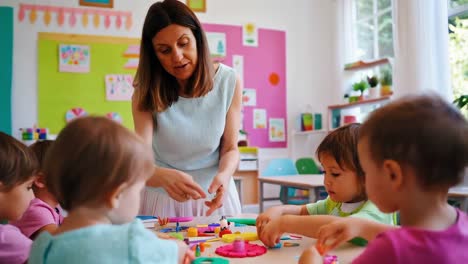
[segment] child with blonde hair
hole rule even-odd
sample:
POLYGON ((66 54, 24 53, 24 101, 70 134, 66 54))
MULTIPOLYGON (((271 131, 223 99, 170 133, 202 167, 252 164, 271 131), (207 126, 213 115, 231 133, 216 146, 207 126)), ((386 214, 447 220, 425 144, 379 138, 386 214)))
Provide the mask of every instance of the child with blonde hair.
POLYGON ((151 149, 137 135, 115 122, 104 117, 84 117, 71 122, 62 130, 46 156, 44 172, 47 176, 46 186, 57 198, 63 208, 68 211, 68 215, 60 227, 53 232, 42 232, 33 243, 29 263, 112 263, 176 263, 189 262, 194 255, 184 243, 161 239, 144 227, 141 221, 135 218, 139 209, 141 192, 147 180, 152 176, 154 167, 151 149))
MULTIPOLYGON (((0 132, 0 219, 4 219, 10 221, 18 220, 26 210, 29 204, 34 197, 32 186, 35 179, 34 175, 37 168, 37 160, 28 148, 20 142, 7 134, 0 132)), ((8 224, 0 224, 0 263, 26 263, 31 247, 32 241, 27 237, 15 226, 8 224)))
POLYGON ((23 234, 32 239, 34 239, 40 232, 45 231, 53 232, 62 222, 63 218, 58 207, 58 201, 47 189, 45 184, 47 176, 45 175, 43 171, 45 160, 45 156, 47 151, 54 142, 50 140, 42 140, 36 142, 29 147, 35 155, 39 163, 39 167, 36 180, 34 181, 33 190, 35 197, 31 202, 28 208, 20 220, 10 223, 19 228, 23 234))
MULTIPOLYGON (((468 122, 455 108, 436 95, 420 95, 394 101, 375 111, 363 125, 358 147, 361 164, 366 174, 366 188, 369 198, 384 212, 390 213, 400 210, 401 228, 396 228, 359 219, 351 221, 337 221, 322 227, 319 231, 318 246, 330 250, 352 237, 359 236, 367 238, 370 242, 365 251, 352 262, 355 263, 444 263, 468 263, 468 215, 446 203, 448 190, 463 180, 468 164, 468 122)), ((323 263, 314 246, 305 251, 301 259, 301 263, 323 263)))
MULTIPOLYGON (((316 153, 325 170, 324 184, 329 196, 324 200, 302 206, 292 205, 283 205, 270 208, 258 216, 256 225, 260 239, 266 246, 273 246, 277 243, 284 232, 294 233, 316 238, 318 229, 322 226, 342 217, 366 218, 377 222, 391 224, 395 223, 393 215, 380 212, 372 202, 368 201, 364 185, 364 174, 360 165, 357 153, 357 142, 361 124, 349 124, 333 131, 325 137, 319 146, 316 153)), ((365 244, 366 242, 356 237, 355 244, 365 244)))

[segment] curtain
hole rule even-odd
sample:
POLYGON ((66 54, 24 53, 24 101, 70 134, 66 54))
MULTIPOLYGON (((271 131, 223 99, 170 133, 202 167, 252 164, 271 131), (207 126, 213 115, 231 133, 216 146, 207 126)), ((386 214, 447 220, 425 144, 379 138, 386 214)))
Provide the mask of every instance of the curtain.
POLYGON ((448 53, 448 11, 447 2, 443 0, 393 0, 394 38, 394 42, 395 58, 393 72, 393 86, 395 97, 400 97, 412 93, 428 92, 432 91, 439 94, 448 100, 453 101, 453 94, 450 81, 450 69, 448 53))

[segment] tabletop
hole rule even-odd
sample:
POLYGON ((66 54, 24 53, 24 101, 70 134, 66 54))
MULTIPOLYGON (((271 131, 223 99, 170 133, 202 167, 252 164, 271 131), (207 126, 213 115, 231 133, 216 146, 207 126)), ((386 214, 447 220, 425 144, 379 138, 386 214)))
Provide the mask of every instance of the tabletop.
MULTIPOLYGON (((205 251, 201 253, 201 257, 221 257, 229 260, 229 263, 236 264, 244 264, 253 263, 258 264, 269 263, 297 263, 299 257, 304 249, 315 244, 315 239, 300 236, 303 238, 296 240, 283 240, 282 243, 285 242, 298 243, 300 246, 290 247, 283 247, 275 249, 268 249, 266 254, 257 257, 241 258, 229 258, 218 256, 215 252, 217 247, 228 244, 221 241, 210 242, 210 247, 205 248, 205 251)), ((363 251, 364 247, 358 247, 350 244, 346 244, 328 253, 337 256, 340 264, 349 263, 358 255, 363 251)), ((219 216, 212 216, 208 217, 196 217, 190 222, 179 223, 181 227, 187 226, 192 227, 203 224, 219 223, 219 216)), ((244 232, 256 232, 256 226, 243 226, 241 227, 233 227, 231 230, 233 233, 237 231, 244 232)), ((234 217, 238 218, 256 218, 256 214, 244 214, 234 217)), ((250 243, 262 245, 264 244, 260 241, 254 241, 250 243)), ((169 223, 166 227, 174 227, 175 223, 169 223)), ((156 229, 160 228, 156 223, 156 229)))

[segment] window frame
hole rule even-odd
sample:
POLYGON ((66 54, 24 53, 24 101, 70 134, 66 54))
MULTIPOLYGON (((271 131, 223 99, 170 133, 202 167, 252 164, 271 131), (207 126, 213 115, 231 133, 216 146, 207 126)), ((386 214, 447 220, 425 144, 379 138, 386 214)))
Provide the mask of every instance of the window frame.
MULTIPOLYGON (((358 25, 368 25, 371 23, 364 23, 372 20, 373 30, 373 54, 372 58, 364 60, 373 60, 378 59, 383 57, 379 55, 379 18, 388 13, 390 13, 393 21, 393 12, 392 10, 393 0, 390 0, 390 6, 383 9, 379 10, 378 4, 378 0, 372 0, 373 6, 373 10, 372 15, 364 17, 357 19, 357 0, 353 0, 351 8, 352 10, 352 56, 354 60, 361 59, 357 51, 358 43, 358 25)), ((392 31, 392 40, 393 38, 393 29, 392 31)))

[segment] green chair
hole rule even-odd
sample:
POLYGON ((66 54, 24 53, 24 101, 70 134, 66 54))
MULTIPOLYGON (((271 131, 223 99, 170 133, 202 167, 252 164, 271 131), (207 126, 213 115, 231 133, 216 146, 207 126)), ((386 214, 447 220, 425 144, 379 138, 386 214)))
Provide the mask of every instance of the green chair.
MULTIPOLYGON (((295 165, 299 174, 320 174, 321 172, 319 168, 313 159, 308 157, 303 157, 305 158, 300 158, 296 160, 295 165)), ((317 200, 321 200, 325 199, 328 195, 325 188, 323 187, 319 187, 318 190, 318 197, 316 197, 317 200)), ((304 194, 307 195, 309 194, 304 194)))

